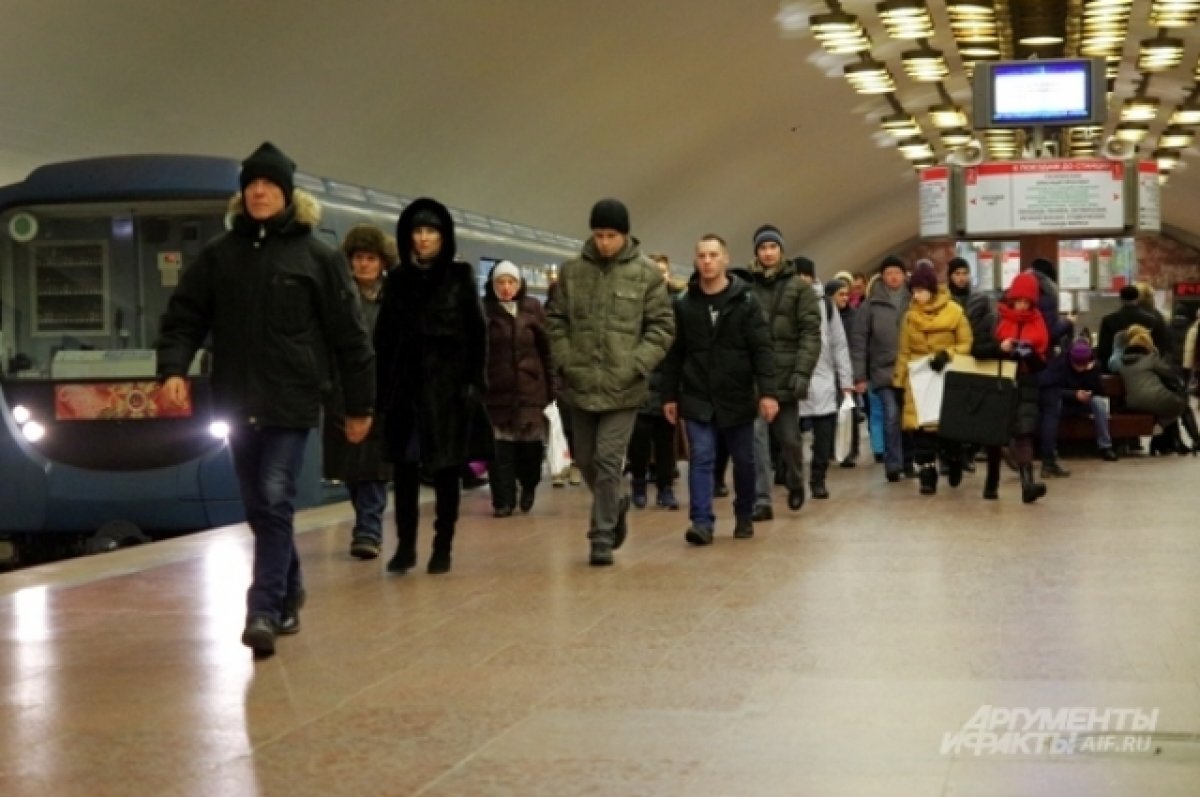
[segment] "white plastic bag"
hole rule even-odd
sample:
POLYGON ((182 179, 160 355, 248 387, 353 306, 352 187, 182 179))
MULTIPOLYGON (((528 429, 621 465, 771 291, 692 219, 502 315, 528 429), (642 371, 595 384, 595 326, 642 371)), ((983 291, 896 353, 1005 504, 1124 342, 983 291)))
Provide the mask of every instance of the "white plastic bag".
POLYGON ((545 408, 544 413, 548 421, 548 430, 546 450, 547 463, 550 476, 562 473, 568 468, 571 463, 569 448, 556 402, 553 402, 545 408))
POLYGON ((855 429, 854 417, 856 408, 856 404, 852 395, 846 394, 838 410, 834 443, 834 459, 838 462, 845 461, 851 454, 855 429))
POLYGON ((909 386, 916 411, 918 426, 936 425, 939 419, 944 389, 944 373, 934 371, 931 365, 931 357, 927 356, 912 361, 909 365, 909 386))

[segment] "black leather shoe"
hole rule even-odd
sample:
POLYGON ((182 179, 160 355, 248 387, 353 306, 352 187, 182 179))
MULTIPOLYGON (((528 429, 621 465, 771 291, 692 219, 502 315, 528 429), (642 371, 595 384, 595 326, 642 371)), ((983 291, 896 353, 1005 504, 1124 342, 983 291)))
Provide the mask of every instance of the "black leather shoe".
POLYGON ((514 511, 512 507, 498 507, 493 509, 493 517, 498 518, 504 518, 511 517, 514 511))
POLYGON ((747 518, 736 519, 733 535, 735 539, 748 539, 754 537, 754 529, 752 520, 747 518))
POLYGON ((1105 448, 1100 450, 1100 455, 1101 459, 1107 462, 1114 462, 1119 460, 1118 456, 1112 448, 1105 448))
POLYGON ((519 508, 521 512, 526 513, 530 512, 534 505, 535 501, 535 489, 522 489, 520 493, 519 508))
POLYGON ((805 501, 805 489, 802 487, 789 490, 788 499, 788 506, 790 510, 797 511, 802 508, 805 501))
POLYGON ((773 520, 774 518, 773 508, 769 506, 759 506, 754 509, 751 517, 752 521, 757 522, 773 520))
POLYGON ((452 563, 452 556, 450 552, 444 552, 434 551, 428 563, 427 568, 427 574, 445 574, 450 572, 452 563))
POLYGON ((297 594, 285 597, 284 605, 281 611, 280 620, 276 627, 276 634, 281 635, 297 634, 300 630, 299 611, 306 603, 306 592, 302 587, 297 594))
POLYGON ((810 484, 810 491, 814 499, 828 499, 830 495, 824 482, 810 484))
POLYGON ((246 624, 241 640, 243 644, 251 649, 255 657, 259 659, 267 658, 273 655, 275 651, 276 628, 274 623, 269 618, 263 617, 252 617, 246 624))
POLYGON ((717 483, 714 488, 714 497, 718 498, 729 497, 729 488, 723 483, 717 483))
POLYGON ((692 524, 685 533, 685 540, 690 544, 696 546, 703 546, 712 544, 713 540, 713 533, 712 529, 692 524))

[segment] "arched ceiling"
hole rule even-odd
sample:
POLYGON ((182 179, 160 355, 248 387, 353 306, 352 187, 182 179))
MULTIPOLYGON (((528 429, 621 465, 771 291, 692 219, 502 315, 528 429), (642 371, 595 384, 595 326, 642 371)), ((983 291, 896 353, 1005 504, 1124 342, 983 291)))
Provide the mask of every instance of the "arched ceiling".
MULTIPOLYGON (((406 194, 430 194, 454 205, 582 238, 591 202, 612 195, 628 202, 636 236, 686 262, 694 239, 711 230, 729 238, 736 261, 748 257, 752 229, 766 221, 782 227, 792 253, 813 256, 821 274, 869 265, 885 248, 916 235, 916 177, 895 149, 877 144, 875 117, 888 111, 883 101, 854 94, 843 79, 826 77, 823 70, 839 70, 810 37, 784 38, 775 22, 778 0, 584 3, 542 0, 501 3, 482 0, 344 0, 338 3, 222 0, 166 4, 162 0, 46 1, 8 4, 0 43, 0 180, 11 183, 48 161, 117 153, 180 152, 241 157, 270 138, 309 172, 406 194)), ((1200 207, 1200 180, 1195 171, 1178 174, 1164 195, 1164 219, 1187 229, 1200 207)))

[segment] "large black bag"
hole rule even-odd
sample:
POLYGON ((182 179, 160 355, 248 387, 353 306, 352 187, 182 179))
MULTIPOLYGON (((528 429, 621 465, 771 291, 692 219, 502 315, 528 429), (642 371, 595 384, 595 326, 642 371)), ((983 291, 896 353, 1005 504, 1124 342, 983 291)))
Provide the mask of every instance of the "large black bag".
POLYGON ((938 426, 938 435, 947 439, 984 446, 1005 446, 1011 438, 1018 398, 1016 383, 1010 378, 1000 375, 998 370, 997 375, 947 370, 938 426))

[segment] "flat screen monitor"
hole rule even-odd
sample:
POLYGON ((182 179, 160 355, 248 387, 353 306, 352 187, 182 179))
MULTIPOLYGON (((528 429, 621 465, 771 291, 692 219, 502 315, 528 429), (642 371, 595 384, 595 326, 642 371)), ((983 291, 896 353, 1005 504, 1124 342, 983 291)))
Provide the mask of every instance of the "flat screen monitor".
POLYGON ((975 126, 982 128, 1020 128, 1040 126, 1078 126, 1103 124, 1106 118, 1105 68, 1103 60, 1084 58, 989 62, 978 62, 974 78, 974 108, 975 126))

